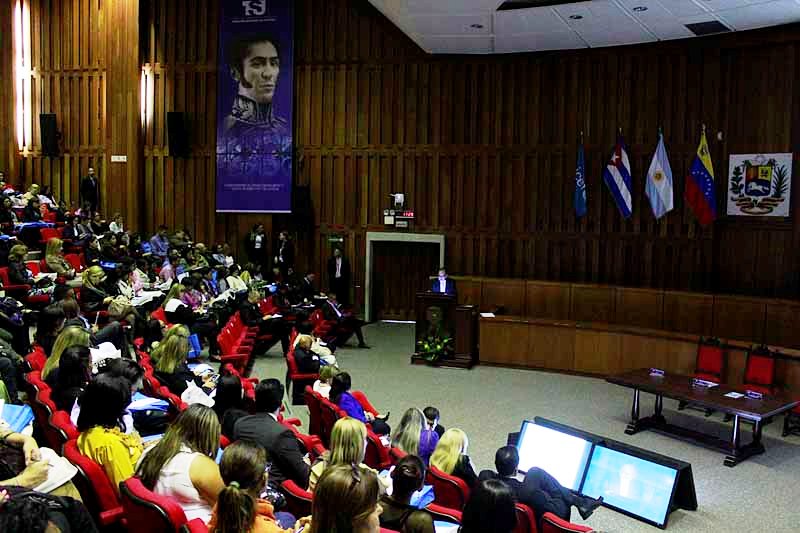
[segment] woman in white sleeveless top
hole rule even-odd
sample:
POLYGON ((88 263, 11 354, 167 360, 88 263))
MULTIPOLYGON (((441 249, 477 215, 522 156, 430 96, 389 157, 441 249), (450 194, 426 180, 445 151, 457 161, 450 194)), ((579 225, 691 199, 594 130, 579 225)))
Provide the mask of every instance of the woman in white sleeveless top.
POLYGON ((180 504, 189 521, 199 518, 207 523, 210 519, 219 494, 224 487, 219 468, 214 459, 219 448, 220 424, 214 411, 208 407, 198 404, 193 404, 179 415, 160 441, 144 455, 137 470, 137 475, 145 486, 157 494, 172 498, 180 504))

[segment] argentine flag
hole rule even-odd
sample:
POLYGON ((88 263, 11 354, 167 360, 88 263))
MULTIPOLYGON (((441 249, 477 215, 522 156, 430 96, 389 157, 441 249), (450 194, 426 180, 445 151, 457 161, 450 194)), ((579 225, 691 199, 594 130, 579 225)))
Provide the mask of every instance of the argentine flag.
POLYGON ((615 148, 610 161, 603 172, 603 178, 613 197, 621 213, 624 218, 630 218, 632 211, 632 184, 629 159, 625 148, 623 136, 619 134, 615 148))
POLYGON ((655 218, 659 219, 673 209, 673 180, 672 173, 668 157, 663 138, 663 134, 659 131, 659 140, 647 174, 645 191, 651 205, 655 218))

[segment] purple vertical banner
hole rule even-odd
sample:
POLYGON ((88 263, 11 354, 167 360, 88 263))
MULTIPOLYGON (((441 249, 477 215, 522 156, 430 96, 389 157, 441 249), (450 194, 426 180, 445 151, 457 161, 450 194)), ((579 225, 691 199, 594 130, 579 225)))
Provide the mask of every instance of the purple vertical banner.
POLYGON ((220 20, 219 41, 217 108, 217 151, 216 212, 291 213, 293 150, 293 40, 294 28, 292 0, 223 0, 220 20))

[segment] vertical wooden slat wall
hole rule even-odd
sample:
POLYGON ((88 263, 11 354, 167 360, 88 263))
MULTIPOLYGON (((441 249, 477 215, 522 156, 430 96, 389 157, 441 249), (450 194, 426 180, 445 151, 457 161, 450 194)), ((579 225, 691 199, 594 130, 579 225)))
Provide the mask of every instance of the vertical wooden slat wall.
MULTIPOLYGON (((323 271, 331 233, 345 235, 345 252, 353 261, 356 283, 363 286, 365 231, 383 229, 381 213, 390 192, 403 192, 418 215, 413 231, 445 233, 447 265, 454 273, 792 297, 800 291, 800 216, 784 220, 724 219, 724 199, 728 153, 800 151, 800 40, 796 25, 717 37, 616 48, 498 56, 431 56, 424 53, 365 0, 297 0, 295 95, 296 184, 311 188, 314 229, 300 241, 301 266, 323 271), (723 218, 710 229, 699 226, 683 200, 683 177, 693 157, 702 122, 708 125, 723 218), (654 219, 644 193, 644 177, 660 125, 664 130, 675 179, 676 210, 660 221, 654 219), (624 130, 634 174, 634 216, 622 220, 600 178, 619 128, 624 130), (580 130, 585 133, 589 214, 579 221, 573 216, 572 200, 576 142, 580 130)), ((138 179, 128 175, 122 183, 120 206, 137 206, 141 229, 151 230, 160 223, 190 229, 198 240, 238 244, 254 221, 263 221, 270 233, 290 222, 276 217, 214 214, 217 25, 220 0, 140 0, 139 28, 145 115, 126 117, 142 125, 138 162, 138 179), (169 155, 166 121, 168 111, 185 111, 190 124, 192 156, 178 160, 169 155)), ((93 161, 102 167, 110 154, 107 112, 116 112, 107 97, 107 38, 110 3, 93 0, 29 0, 34 28, 34 113, 56 111, 64 135, 64 156, 54 161, 40 158, 36 148, 22 159, 19 177, 47 184, 74 200, 80 173, 93 161)), ((13 128, 13 116, 0 114, 3 146, 13 128)), ((792 213, 799 206, 795 190, 792 213)))

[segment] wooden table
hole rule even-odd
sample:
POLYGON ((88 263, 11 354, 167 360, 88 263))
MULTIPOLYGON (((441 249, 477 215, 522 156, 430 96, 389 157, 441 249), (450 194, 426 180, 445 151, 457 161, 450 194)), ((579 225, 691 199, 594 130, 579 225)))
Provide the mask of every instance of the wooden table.
POLYGON ((727 454, 724 462, 725 466, 732 467, 754 455, 764 453, 765 449, 761 441, 762 428, 776 416, 789 411, 800 404, 800 400, 794 399, 786 395, 765 396, 759 400, 746 397, 736 399, 724 396, 730 392, 742 392, 722 384, 711 388, 695 386, 691 377, 667 373, 663 376, 652 376, 649 369, 640 369, 607 377, 608 382, 634 390, 630 421, 624 433, 631 435, 646 429, 653 429, 687 439, 693 440, 703 445, 717 449, 727 454), (662 413, 664 397, 686 402, 733 416, 733 426, 730 440, 725 440, 693 430, 668 423, 662 413), (654 415, 640 419, 640 395, 642 391, 656 395, 654 415), (740 441, 740 426, 742 421, 753 422, 752 441, 744 446, 740 441))

